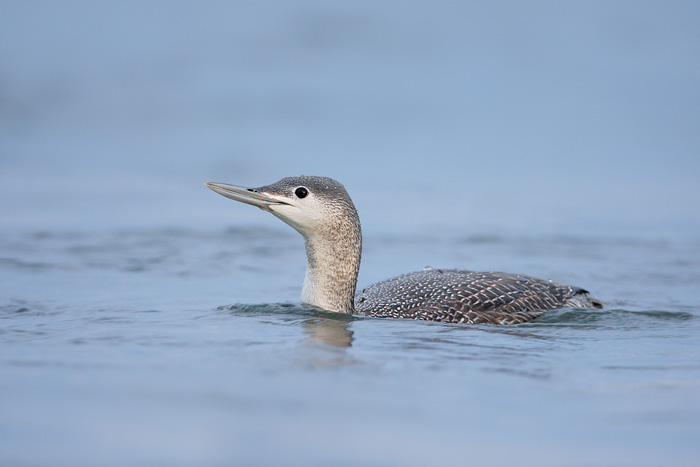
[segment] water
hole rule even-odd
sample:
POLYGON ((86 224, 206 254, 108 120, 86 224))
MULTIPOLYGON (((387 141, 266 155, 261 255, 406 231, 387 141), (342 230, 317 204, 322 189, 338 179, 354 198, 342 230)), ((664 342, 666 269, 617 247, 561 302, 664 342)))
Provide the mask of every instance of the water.
POLYGON ((1 3, 0 12, 0 465, 15 465, 697 465, 700 458, 700 196, 698 6, 680 3, 491 3, 486 5, 404 2, 400 8, 388 2, 200 2, 196 5, 128 1, 117 4, 1 3), (302 238, 271 215, 213 194, 201 184, 211 180, 258 187, 300 173, 332 176, 345 184, 360 212, 365 239, 360 286, 427 266, 524 273, 586 288, 608 305, 602 310, 555 310, 532 322, 511 327, 458 325, 339 316, 306 309, 298 304, 305 263, 302 238))
POLYGON ((561 273, 611 302, 606 310, 556 310, 533 322, 512 327, 451 325, 435 323, 347 317, 307 310, 296 304, 305 261, 300 237, 280 223, 279 230, 245 226, 227 231, 169 230, 82 234, 4 235, 0 247, 4 288, 10 292, 2 305, 2 419, 3 457, 9 464, 140 463, 275 465, 289 461, 301 465, 384 465, 461 464, 465 459, 482 464, 528 463, 550 465, 630 465, 693 464, 698 457, 697 436, 700 424, 700 326, 697 285, 700 273, 699 243, 656 239, 477 237, 367 238, 366 257, 375 269, 364 275, 388 275, 421 244, 443 265, 462 265, 461 259, 489 254, 496 264, 509 257, 517 270, 543 274, 564 264, 576 265, 561 273), (652 263, 655 268, 640 273, 642 263, 652 263))

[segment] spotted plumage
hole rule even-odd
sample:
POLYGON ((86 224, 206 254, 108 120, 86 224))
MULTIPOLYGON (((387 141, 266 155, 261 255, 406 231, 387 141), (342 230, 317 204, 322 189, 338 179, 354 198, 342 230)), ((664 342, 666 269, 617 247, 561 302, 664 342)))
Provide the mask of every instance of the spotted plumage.
POLYGON ((540 316, 544 311, 559 308, 578 306, 583 307, 601 307, 600 303, 590 297, 585 290, 523 275, 494 272, 478 272, 459 270, 426 269, 422 271, 405 274, 374 284, 357 292, 355 299, 355 312, 360 315, 387 318, 404 318, 457 323, 518 324, 540 316))
POLYGON ((217 183, 207 183, 208 187, 224 196, 268 211, 294 228, 304 237, 307 255, 307 266, 301 302, 335 312, 385 318, 405 318, 457 323, 517 324, 536 318, 545 311, 558 308, 575 307, 603 308, 601 302, 592 298, 585 290, 523 275, 494 272, 430 269, 402 275, 374 284, 355 293, 362 248, 362 236, 359 218, 353 203, 342 184, 330 178, 302 176, 285 178, 271 185, 252 189, 217 183))

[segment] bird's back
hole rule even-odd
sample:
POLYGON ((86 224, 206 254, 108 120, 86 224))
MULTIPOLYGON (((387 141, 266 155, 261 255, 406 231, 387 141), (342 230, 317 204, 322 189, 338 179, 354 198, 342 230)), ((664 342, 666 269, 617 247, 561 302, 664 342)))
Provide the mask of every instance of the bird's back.
POLYGON ((403 318, 458 323, 516 324, 536 318, 547 310, 568 307, 602 307, 601 303, 591 297, 585 290, 523 275, 494 272, 478 272, 459 270, 427 269, 402 275, 377 283, 358 291, 355 298, 355 312, 359 315, 390 318, 403 318))

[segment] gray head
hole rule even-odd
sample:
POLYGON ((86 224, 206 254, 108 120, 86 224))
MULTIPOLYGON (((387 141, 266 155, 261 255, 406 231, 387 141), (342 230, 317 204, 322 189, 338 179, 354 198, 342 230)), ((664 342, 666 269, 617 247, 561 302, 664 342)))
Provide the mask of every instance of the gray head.
POLYGON ((335 227, 340 223, 350 222, 359 224, 355 207, 347 192, 342 184, 330 178, 313 176, 286 177, 275 183, 257 188, 248 188, 218 183, 206 183, 208 187, 219 194, 241 202, 255 206, 270 212, 300 232, 306 239, 335 227))

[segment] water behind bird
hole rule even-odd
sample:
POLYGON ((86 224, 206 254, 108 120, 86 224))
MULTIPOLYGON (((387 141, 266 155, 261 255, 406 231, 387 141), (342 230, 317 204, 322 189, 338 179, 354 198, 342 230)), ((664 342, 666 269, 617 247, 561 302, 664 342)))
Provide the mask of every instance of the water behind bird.
POLYGON ((700 251, 698 215, 698 3, 635 2, 509 2, 322 2, 119 2, 0 2, 0 412, 0 465, 405 466, 448 465, 698 465, 700 457, 700 251), (360 286, 429 266, 527 274, 585 288, 609 305, 603 310, 553 310, 535 321, 511 327, 462 325, 338 316, 298 305, 305 264, 302 238, 270 215, 211 194, 201 183, 211 181, 257 186, 302 173, 334 177, 345 184, 362 217, 364 238, 360 286))

